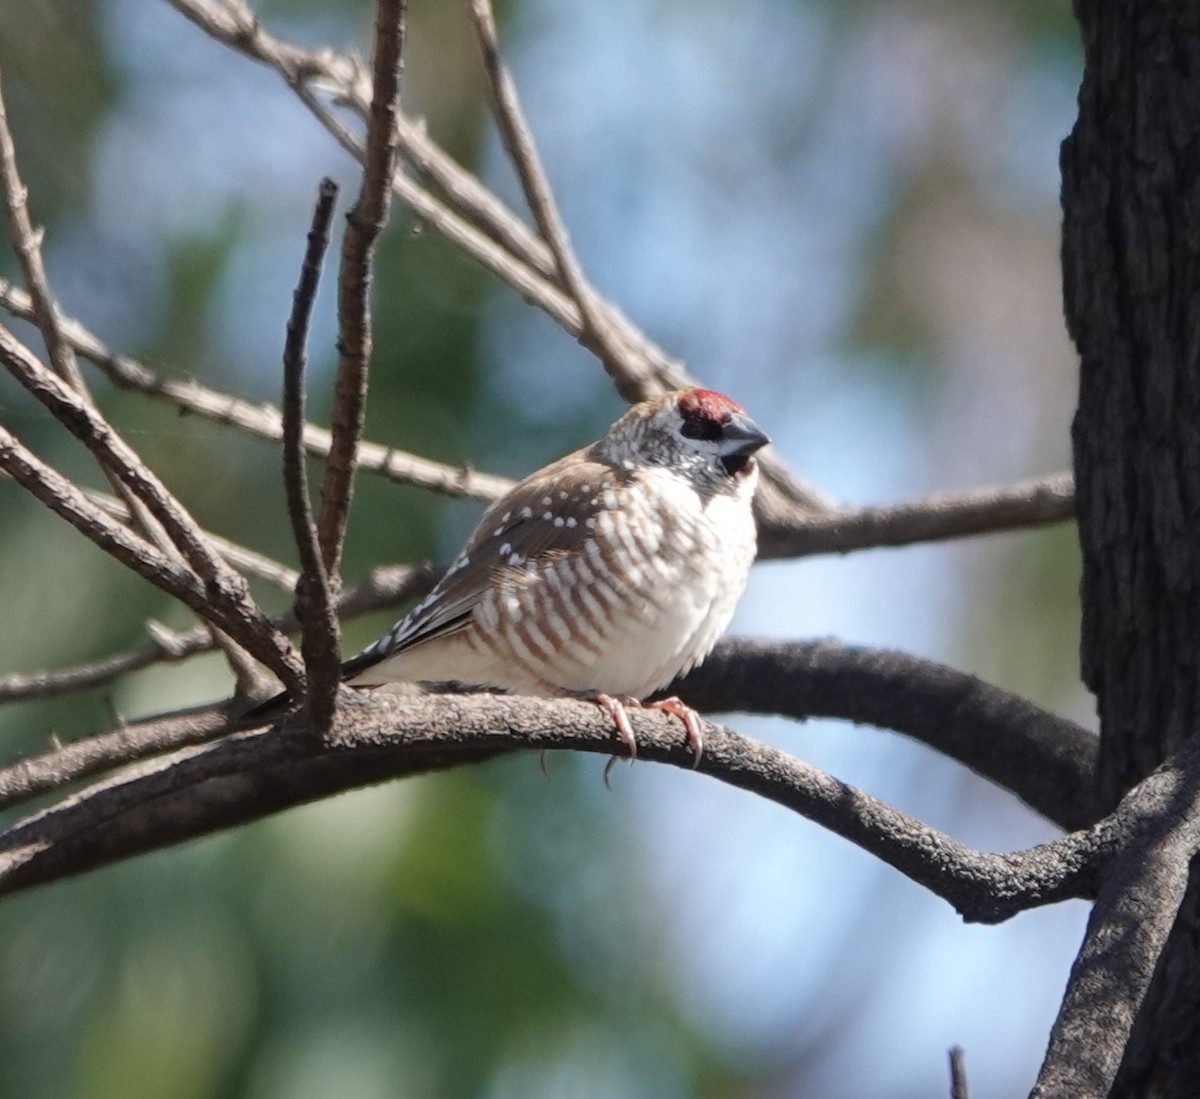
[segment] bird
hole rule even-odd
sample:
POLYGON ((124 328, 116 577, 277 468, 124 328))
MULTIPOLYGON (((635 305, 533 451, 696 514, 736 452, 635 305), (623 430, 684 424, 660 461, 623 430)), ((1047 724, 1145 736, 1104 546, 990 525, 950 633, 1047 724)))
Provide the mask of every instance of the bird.
POLYGON ((596 441, 525 477, 489 507, 436 586, 394 626, 341 667, 343 683, 372 688, 391 682, 448 682, 551 698, 575 698, 595 702, 607 712, 631 761, 638 750, 626 708, 655 708, 680 717, 697 766, 704 750, 699 717, 678 698, 643 701, 704 660, 728 625, 746 585, 757 547, 752 502, 758 478, 756 452, 771 441, 740 405, 717 391, 693 387, 666 393, 633 405, 596 441))

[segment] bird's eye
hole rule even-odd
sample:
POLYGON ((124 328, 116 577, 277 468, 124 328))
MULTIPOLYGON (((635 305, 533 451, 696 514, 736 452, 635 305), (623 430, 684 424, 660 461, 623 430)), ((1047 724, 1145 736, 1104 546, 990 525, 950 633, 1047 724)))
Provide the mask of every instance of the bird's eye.
POLYGON ((721 424, 712 419, 698 418, 684 420, 681 429, 681 434, 685 437, 710 441, 719 440, 722 436, 721 424))

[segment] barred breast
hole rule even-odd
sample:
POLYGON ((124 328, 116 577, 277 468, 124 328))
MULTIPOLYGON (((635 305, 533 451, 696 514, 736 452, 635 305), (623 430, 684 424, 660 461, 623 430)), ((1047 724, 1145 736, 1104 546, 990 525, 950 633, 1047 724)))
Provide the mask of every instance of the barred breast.
POLYGON ((643 698, 702 660, 728 624, 746 581, 755 550, 754 528, 746 510, 717 495, 706 501, 666 471, 643 470, 626 477, 611 470, 554 498, 543 497, 511 527, 501 523, 494 534, 497 556, 493 581, 482 595, 465 638, 479 662, 505 667, 505 685, 536 693, 597 691, 643 698), (558 535, 548 538, 536 524, 544 524, 558 535))

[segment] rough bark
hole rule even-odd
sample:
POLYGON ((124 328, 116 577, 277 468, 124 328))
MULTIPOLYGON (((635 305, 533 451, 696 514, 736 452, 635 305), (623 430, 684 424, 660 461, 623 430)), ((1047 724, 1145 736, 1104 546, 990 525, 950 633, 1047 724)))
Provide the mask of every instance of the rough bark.
MULTIPOLYGON (((1081 356, 1080 399, 1073 430, 1083 573, 1082 674, 1097 700, 1101 726, 1098 797, 1104 810, 1200 726, 1200 328, 1200 6, 1169 0, 1075 0, 1086 55, 1077 124, 1063 147, 1063 264, 1066 319, 1081 356)), ((1140 1013, 1112 1096, 1196 1096, 1200 1070, 1200 892, 1194 877, 1140 1013)))

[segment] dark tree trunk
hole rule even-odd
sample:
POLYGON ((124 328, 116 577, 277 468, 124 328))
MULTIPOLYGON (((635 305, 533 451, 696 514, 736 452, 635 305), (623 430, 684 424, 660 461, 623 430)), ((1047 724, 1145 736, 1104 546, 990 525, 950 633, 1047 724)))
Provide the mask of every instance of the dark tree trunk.
MULTIPOLYGON (((1066 317, 1081 358, 1080 397, 1073 430, 1083 565, 1082 674, 1097 700, 1101 726, 1099 808, 1105 810, 1200 726, 1200 5, 1189 0, 1075 0, 1086 53, 1078 122, 1063 147, 1063 266, 1066 317)), ((1113 1095, 1191 1097, 1200 1094, 1200 893, 1194 873, 1192 887, 1137 1022, 1113 1095)))

